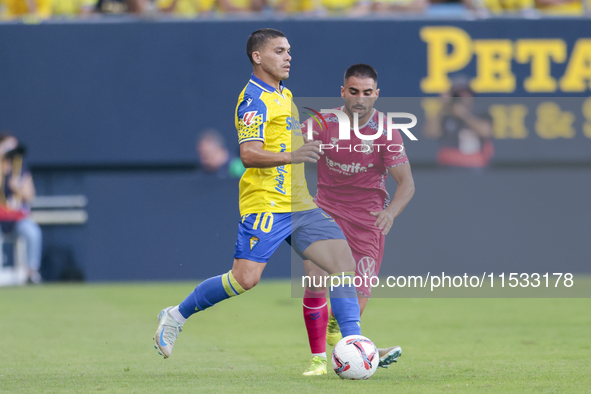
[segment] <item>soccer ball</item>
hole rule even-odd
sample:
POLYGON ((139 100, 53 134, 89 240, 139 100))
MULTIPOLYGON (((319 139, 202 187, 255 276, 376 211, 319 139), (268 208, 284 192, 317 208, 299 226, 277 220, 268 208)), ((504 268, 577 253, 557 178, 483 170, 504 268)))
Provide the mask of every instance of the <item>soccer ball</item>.
POLYGON ((352 335, 343 338, 337 343, 332 352, 332 365, 337 375, 343 379, 356 380, 364 380, 370 378, 375 372, 379 363, 379 355, 378 350, 372 341, 365 337, 360 335, 352 335))

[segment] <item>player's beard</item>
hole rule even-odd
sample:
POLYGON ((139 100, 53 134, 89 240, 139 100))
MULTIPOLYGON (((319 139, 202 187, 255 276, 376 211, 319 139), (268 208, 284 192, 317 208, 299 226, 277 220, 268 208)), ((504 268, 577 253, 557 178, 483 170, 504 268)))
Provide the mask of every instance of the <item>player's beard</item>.
POLYGON ((373 106, 369 108, 365 107, 364 108, 364 112, 360 113, 361 112, 355 112, 354 109, 355 106, 348 107, 350 106, 345 105, 347 111, 351 117, 351 119, 354 119, 354 114, 357 113, 358 115, 358 119, 361 123, 361 120, 365 117, 372 111, 373 107, 373 106))

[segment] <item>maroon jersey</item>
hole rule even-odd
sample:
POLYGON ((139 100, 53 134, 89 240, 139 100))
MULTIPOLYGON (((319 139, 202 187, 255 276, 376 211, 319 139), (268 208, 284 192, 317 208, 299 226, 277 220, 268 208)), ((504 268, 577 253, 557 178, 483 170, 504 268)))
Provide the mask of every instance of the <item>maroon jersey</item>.
MULTIPOLYGON (((367 228, 374 228, 375 218, 368 212, 378 212, 384 209, 390 201, 385 185, 385 181, 388 175, 387 168, 400 165, 409 162, 399 130, 393 130, 391 141, 387 137, 386 114, 383 115, 383 134, 375 140, 361 140, 351 129, 351 138, 347 140, 339 140, 339 126, 337 117, 332 114, 323 114, 328 130, 321 121, 322 129, 317 123, 313 122, 314 131, 318 132, 313 139, 321 140, 324 146, 323 153, 317 165, 318 183, 318 190, 315 199, 319 206, 346 218, 353 217, 355 221, 367 228)), ((374 109, 372 115, 364 125, 359 125, 359 132, 363 135, 375 135, 378 130, 379 112, 374 109)), ((307 122, 303 122, 302 133, 307 133, 307 122)), ((337 109, 344 111, 343 107, 337 109)))

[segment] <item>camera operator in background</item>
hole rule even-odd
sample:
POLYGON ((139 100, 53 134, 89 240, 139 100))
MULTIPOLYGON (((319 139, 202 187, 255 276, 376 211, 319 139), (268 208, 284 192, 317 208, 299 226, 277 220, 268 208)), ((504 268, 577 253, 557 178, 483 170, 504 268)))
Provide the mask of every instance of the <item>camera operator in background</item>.
POLYGON ((453 82, 450 91, 442 95, 440 109, 435 116, 427 116, 424 131, 425 135, 430 138, 436 138, 440 141, 437 156, 437 161, 440 165, 449 167, 482 168, 488 167, 494 152, 492 140, 492 119, 484 107, 482 111, 477 111, 474 104, 474 94, 469 85, 468 78, 458 77, 453 82))
POLYGON ((25 149, 14 136, 3 133, 0 137, 0 169, 1 173, 0 180, 0 223, 2 228, 1 237, 6 233, 14 233, 25 240, 28 270, 28 282, 33 283, 41 283, 41 278, 39 271, 41 260, 42 238, 40 226, 29 218, 30 213, 29 204, 35 197, 35 189, 32 177, 23 160, 25 149))

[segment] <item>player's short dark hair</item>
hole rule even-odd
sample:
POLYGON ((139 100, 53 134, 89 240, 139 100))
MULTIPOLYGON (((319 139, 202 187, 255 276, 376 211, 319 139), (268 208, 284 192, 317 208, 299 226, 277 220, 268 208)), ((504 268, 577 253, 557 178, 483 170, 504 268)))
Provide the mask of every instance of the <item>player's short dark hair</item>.
POLYGON ((252 33, 249 37, 247 41, 246 50, 248 56, 251 63, 254 64, 252 53, 259 50, 270 40, 279 37, 285 37, 285 34, 278 30, 270 28, 264 28, 256 31, 252 33))
POLYGON ((375 69, 371 66, 367 64, 359 63, 361 64, 356 64, 349 67, 346 71, 344 77, 345 82, 348 79, 353 76, 360 78, 372 78, 377 84, 378 75, 375 69))

